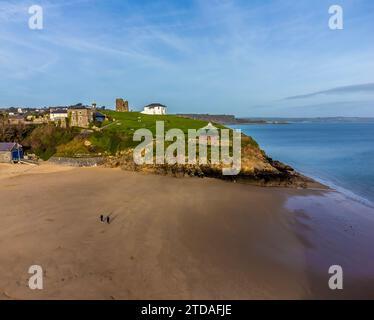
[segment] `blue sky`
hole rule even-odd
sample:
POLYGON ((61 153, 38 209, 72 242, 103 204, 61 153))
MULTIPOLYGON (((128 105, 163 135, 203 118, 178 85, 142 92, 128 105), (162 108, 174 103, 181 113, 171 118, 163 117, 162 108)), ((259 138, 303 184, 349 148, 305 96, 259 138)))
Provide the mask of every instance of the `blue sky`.
POLYGON ((193 0, 189 1, 93 0, 42 0, 22 1, 0 0, 0 106, 47 106, 95 102, 99 105, 113 106, 116 97, 127 98, 134 111, 151 102, 160 102, 167 105, 171 113, 223 113, 241 116, 374 116, 374 1, 370 0, 297 0, 274 0, 193 0), (35 3, 44 8, 44 30, 29 30, 28 25, 28 7, 35 3), (340 4, 344 10, 344 30, 330 30, 328 9, 331 4, 340 4))

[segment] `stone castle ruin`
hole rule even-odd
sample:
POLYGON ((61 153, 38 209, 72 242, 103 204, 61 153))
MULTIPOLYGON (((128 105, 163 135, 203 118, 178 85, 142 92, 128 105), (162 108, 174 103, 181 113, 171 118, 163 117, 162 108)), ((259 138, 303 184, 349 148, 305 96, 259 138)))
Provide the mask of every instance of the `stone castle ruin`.
POLYGON ((128 101, 126 100, 121 99, 123 98, 119 98, 117 99, 116 100, 116 111, 119 112, 129 112, 128 101))

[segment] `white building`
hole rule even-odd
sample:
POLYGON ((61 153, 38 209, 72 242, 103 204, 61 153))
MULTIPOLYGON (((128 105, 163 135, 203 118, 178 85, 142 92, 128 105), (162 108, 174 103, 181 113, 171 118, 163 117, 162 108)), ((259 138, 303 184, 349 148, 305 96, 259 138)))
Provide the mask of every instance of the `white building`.
POLYGON ((50 110, 50 120, 53 121, 66 120, 64 119, 68 118, 68 111, 65 109, 58 109, 56 110, 50 110))
POLYGON ((167 107, 164 105, 157 103, 152 103, 152 104, 145 106, 143 111, 140 113, 151 115, 165 115, 167 107))

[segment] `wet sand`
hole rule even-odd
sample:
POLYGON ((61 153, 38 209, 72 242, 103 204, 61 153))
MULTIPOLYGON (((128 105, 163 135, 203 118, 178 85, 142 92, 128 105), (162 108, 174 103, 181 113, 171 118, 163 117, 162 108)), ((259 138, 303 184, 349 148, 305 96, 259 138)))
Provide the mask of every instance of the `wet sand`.
POLYGON ((44 164, 38 167, 0 165, 0 299, 257 299, 374 298, 374 253, 372 247, 374 239, 374 213, 372 209, 346 199, 335 192, 276 188, 263 188, 210 179, 176 178, 122 171, 118 169, 62 167, 44 164), (334 292, 328 288, 328 270, 331 265, 342 265, 344 272, 344 290, 334 292), (44 289, 32 291, 28 287, 28 267, 35 264, 42 266, 44 271, 44 289), (99 214, 110 215, 112 221, 109 225, 100 222, 99 214))

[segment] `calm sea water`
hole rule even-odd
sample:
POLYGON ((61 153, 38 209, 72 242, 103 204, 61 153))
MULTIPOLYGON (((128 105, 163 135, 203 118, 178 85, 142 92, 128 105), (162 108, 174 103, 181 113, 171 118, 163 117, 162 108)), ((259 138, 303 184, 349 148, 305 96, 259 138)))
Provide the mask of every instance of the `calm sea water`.
POLYGON ((253 137, 267 153, 271 157, 291 165, 297 170, 322 182, 356 200, 371 206, 374 206, 374 121, 354 123, 334 122, 299 122, 282 125, 239 125, 231 127, 242 129, 242 132, 253 137))

